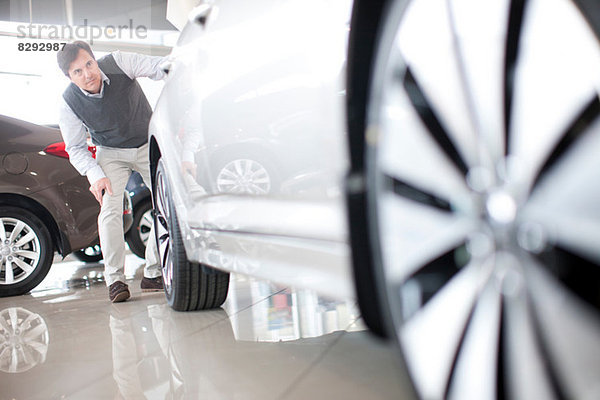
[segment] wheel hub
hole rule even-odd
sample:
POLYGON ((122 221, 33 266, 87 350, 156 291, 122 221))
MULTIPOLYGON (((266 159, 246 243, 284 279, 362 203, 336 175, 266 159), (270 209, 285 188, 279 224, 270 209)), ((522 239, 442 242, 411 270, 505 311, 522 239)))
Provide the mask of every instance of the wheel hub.
POLYGON ((9 246, 2 246, 0 249, 0 255, 4 256, 4 257, 8 256, 12 254, 12 252, 9 246))

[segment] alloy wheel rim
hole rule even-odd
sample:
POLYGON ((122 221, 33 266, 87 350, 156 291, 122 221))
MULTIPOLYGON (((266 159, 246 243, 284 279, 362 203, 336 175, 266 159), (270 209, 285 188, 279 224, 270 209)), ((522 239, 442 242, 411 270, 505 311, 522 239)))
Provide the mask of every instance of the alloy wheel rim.
POLYGON ((20 373, 28 370, 45 361, 46 356, 49 344, 49 337, 48 328, 43 318, 39 315, 20 307, 12 307, 0 311, 0 370, 9 373, 20 373))
POLYGON ((150 209, 144 213, 140 220, 138 228, 140 238, 143 244, 146 245, 149 237, 152 225, 152 210, 150 209))
POLYGON ((100 245, 98 243, 97 245, 91 246, 84 249, 83 248, 83 253, 88 256, 92 257, 94 256, 98 256, 102 254, 100 245))
POLYGON ((254 160, 248 159, 237 159, 226 164, 219 172, 216 179, 217 188, 220 193, 237 193, 260 194, 264 194, 268 193, 271 187, 271 181, 269 173, 262 164, 254 160))
POLYGON ((10 285, 18 283, 28 278, 35 270, 39 265, 41 254, 41 248, 39 239, 31 226, 21 220, 10 217, 0 217, 0 285, 10 285))
POLYGON ((371 113, 376 122, 371 124, 366 139, 371 144, 373 184, 370 196, 375 207, 375 230, 378 234, 382 270, 394 331, 417 391, 422 398, 596 398, 600 392, 597 377, 600 372, 600 285, 599 200, 597 155, 600 148, 600 104, 598 100, 596 72, 583 70, 576 65, 600 66, 600 53, 597 39, 572 1, 498 1, 479 6, 451 0, 410 1, 400 21, 377 87, 383 92, 371 113))
POLYGON ((165 292, 170 296, 172 292, 173 269, 171 241, 169 226, 169 207, 168 190, 166 185, 164 173, 160 169, 157 173, 157 180, 156 223, 155 227, 156 231, 158 250, 162 268, 162 274, 165 292))

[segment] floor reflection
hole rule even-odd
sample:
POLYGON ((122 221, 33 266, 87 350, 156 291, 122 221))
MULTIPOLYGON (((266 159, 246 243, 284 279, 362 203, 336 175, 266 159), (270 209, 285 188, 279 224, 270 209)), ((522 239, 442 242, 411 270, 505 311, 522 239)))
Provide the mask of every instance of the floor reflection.
POLYGON ((303 289, 299 290, 285 288, 274 294, 265 298, 265 294, 271 289, 271 284, 263 281, 251 280, 247 281, 243 278, 231 282, 230 295, 230 302, 236 302, 237 285, 245 286, 249 284, 251 296, 256 302, 252 309, 251 318, 243 318, 235 313, 231 317, 231 322, 236 340, 270 342, 287 341, 320 336, 336 331, 345 330, 360 317, 359 311, 354 301, 347 301, 332 300, 318 295, 315 291, 303 289))
POLYGON ((223 307, 215 310, 183 313, 170 310, 162 293, 142 293, 139 287, 143 265, 137 257, 130 255, 128 282, 133 297, 125 303, 110 304, 104 282, 102 264, 88 265, 67 260, 54 266, 47 280, 31 294, 0 299, 0 399, 79 399, 102 398, 131 399, 268 399, 317 397, 309 395, 324 373, 328 380, 317 384, 332 393, 328 398, 396 398, 398 387, 391 355, 364 332, 351 332, 364 329, 354 301, 336 301, 324 298, 309 290, 297 290, 239 275, 232 275, 229 297, 223 307))
POLYGON ((49 335, 48 328, 44 319, 39 315, 21 307, 11 307, 0 310, 0 371, 11 373, 19 373, 27 371, 39 364, 44 363, 48 349, 49 343, 49 335))

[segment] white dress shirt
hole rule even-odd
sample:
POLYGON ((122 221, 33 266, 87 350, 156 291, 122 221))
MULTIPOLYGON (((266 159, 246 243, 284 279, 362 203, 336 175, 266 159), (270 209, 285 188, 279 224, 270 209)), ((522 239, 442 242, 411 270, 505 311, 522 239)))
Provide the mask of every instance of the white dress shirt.
MULTIPOLYGON (((106 176, 88 149, 86 127, 61 96, 59 119, 59 125, 65 144, 65 148, 72 164, 79 173, 86 176, 91 184, 106 176)), ((167 75, 159 66, 165 61, 165 57, 151 56, 117 51, 111 53, 118 67, 130 78, 147 77, 154 80, 162 79, 167 75)), ((100 92, 96 94, 92 94, 84 90, 80 89, 87 97, 103 98, 104 84, 110 85, 110 79, 101 71, 102 80, 100 92)))

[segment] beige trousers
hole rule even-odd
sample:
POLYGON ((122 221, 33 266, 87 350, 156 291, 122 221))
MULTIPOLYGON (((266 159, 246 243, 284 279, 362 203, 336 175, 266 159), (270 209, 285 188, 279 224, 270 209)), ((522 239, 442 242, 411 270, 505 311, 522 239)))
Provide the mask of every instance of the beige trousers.
MULTIPOLYGON (((105 279, 108 287, 116 281, 125 282, 124 270, 125 254, 125 244, 123 228, 123 194, 132 171, 136 171, 140 173, 147 187, 151 188, 149 165, 148 143, 140 148, 125 149, 97 146, 96 159, 107 177, 110 181, 113 194, 104 193, 103 202, 98 219, 98 229, 105 267, 105 279)), ((150 278, 161 276, 161 271, 154 232, 154 226, 152 226, 146 248, 145 257, 144 276, 150 278)))

